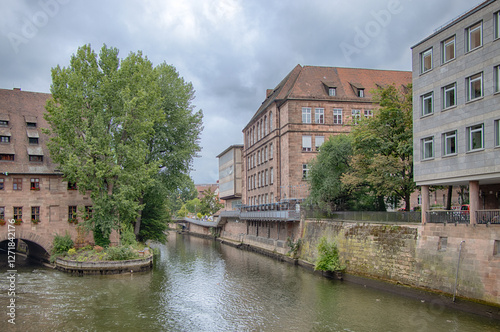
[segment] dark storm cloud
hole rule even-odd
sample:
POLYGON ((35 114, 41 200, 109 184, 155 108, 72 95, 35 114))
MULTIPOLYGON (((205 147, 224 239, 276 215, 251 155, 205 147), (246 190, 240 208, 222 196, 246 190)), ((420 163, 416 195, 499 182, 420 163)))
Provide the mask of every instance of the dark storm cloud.
POLYGON ((240 0, 97 1, 56 0, 22 1, 0 0, 0 88, 20 87, 28 91, 50 92, 50 69, 57 65, 66 66, 78 47, 90 43, 97 52, 104 44, 120 49, 120 58, 141 49, 155 65, 165 62, 176 67, 185 80, 192 82, 196 93, 195 106, 204 111, 204 130, 201 141, 203 150, 194 163, 193 179, 198 183, 216 181, 218 177, 217 155, 230 145, 244 142, 241 131, 264 100, 266 89, 275 87, 297 64, 385 69, 411 70, 411 47, 445 23, 481 2, 466 0, 432 1, 391 0, 383 1, 354 0, 348 1, 312 0, 281 1, 259 0, 246 1, 240 0))

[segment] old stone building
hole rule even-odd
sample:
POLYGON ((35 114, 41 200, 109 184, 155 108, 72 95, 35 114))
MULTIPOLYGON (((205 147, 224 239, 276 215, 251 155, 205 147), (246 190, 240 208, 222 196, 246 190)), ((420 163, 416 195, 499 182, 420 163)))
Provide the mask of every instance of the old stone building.
POLYGON ((333 135, 348 133, 359 117, 371 117, 377 105, 373 103, 372 92, 376 88, 393 84, 397 87, 411 83, 411 72, 382 70, 310 66, 297 65, 274 89, 267 90, 266 98, 243 130, 244 137, 243 164, 243 203, 250 206, 294 200, 301 200, 308 196, 308 185, 305 179, 308 173, 310 160, 315 157, 324 141, 333 135))

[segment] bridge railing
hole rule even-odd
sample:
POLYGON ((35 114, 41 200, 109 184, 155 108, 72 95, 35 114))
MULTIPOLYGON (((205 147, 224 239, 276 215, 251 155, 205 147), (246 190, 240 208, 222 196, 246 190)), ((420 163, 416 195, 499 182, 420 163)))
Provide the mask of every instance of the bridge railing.
POLYGON ((463 210, 445 210, 441 211, 426 211, 427 223, 449 223, 466 224, 470 224, 470 215, 469 211, 463 210))
POLYGON ((482 210, 476 211, 476 219, 478 224, 500 224, 500 210, 496 209, 498 210, 482 210))

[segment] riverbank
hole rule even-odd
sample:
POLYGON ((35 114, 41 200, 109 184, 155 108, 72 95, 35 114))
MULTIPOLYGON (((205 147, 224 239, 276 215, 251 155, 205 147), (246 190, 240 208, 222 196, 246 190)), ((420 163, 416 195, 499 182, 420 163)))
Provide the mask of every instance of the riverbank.
POLYGON ((145 272, 151 270, 153 263, 153 255, 151 254, 147 257, 129 260, 111 261, 92 261, 82 262, 68 259, 56 258, 55 263, 55 268, 64 272, 79 276, 88 275, 102 275, 117 274, 130 273, 145 272))

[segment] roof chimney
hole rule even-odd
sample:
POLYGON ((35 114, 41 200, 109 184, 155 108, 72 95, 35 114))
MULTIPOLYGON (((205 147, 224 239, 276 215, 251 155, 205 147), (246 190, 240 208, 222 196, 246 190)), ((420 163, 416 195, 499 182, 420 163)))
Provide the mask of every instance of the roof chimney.
POLYGON ((17 91, 21 91, 21 88, 13 88, 13 90, 17 91))

